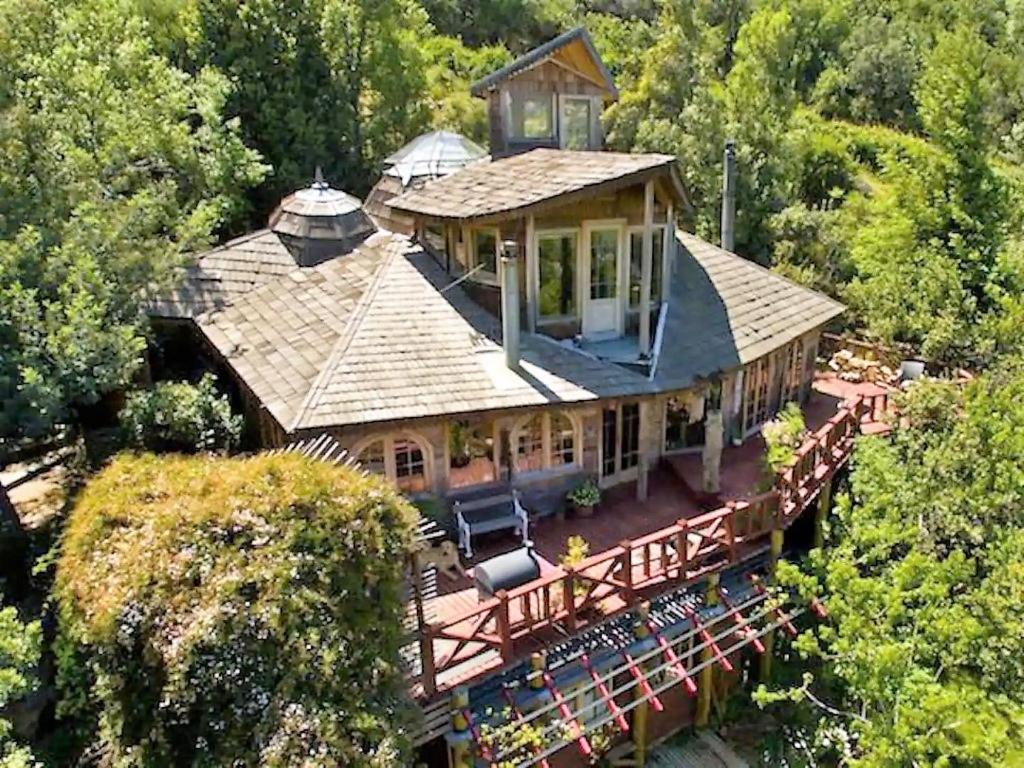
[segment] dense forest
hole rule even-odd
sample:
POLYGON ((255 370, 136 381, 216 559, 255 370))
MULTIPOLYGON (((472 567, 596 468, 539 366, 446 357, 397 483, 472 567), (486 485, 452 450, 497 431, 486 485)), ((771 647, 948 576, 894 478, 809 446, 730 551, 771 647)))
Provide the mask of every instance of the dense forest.
MULTIPOLYGON (((886 344, 905 345, 942 369, 968 368, 980 375, 968 388, 924 385, 901 405, 913 426, 898 425, 893 440, 858 447, 850 487, 839 495, 827 551, 783 574, 794 586, 827 598, 834 621, 795 644, 800 670, 758 692, 758 703, 785 716, 785 740, 764 762, 775 765, 988 766, 1024 764, 1024 571, 1024 390, 1024 1, 1014 0, 222 0, 0 0, 0 455, 78 428, 94 405, 138 380, 147 341, 146 301, 170 283, 186 256, 262 223, 282 196, 308 183, 317 164, 334 186, 365 196, 388 154, 423 131, 447 127, 486 143, 484 102, 469 96, 471 82, 566 29, 585 24, 622 94, 601 116, 610 149, 675 154, 690 205, 682 214, 688 229, 717 242, 723 145, 734 138, 738 157, 737 253, 845 302, 844 329, 886 344)), ((0 707, 32 691, 43 631, 10 607, 0 610, 0 707)), ((0 718, 0 766, 22 766, 72 749, 48 745, 34 757, 0 718)), ((100 718, 108 747, 128 728, 153 725, 120 698, 100 718)), ((88 674, 117 678, 118 639, 106 625, 92 629, 100 660, 88 674)), ((65 728, 86 744, 100 715, 93 711, 65 728)), ((194 405, 215 410, 225 434, 238 433, 225 402, 194 405)), ((391 752, 347 764, 402 765, 391 752)), ((69 719, 88 706, 83 696, 61 704, 69 719)), ((150 765, 126 747, 117 765, 150 765)), ((74 677, 75 658, 60 658, 62 675, 74 677)), ((248 755, 237 764, 290 764, 248 755)), ((109 686, 97 694, 105 705, 118 698, 109 686)), ((89 686, 81 678, 66 688, 77 694, 89 686)))

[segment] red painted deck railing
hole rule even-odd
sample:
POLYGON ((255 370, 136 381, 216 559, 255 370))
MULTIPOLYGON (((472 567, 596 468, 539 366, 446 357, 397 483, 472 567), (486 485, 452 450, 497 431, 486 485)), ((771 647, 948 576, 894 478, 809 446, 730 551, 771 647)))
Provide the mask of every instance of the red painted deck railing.
POLYGON ((639 599, 693 581, 710 572, 739 562, 775 528, 786 527, 816 496, 821 487, 850 456, 854 439, 864 424, 878 422, 888 406, 886 393, 849 401, 798 449, 795 463, 780 474, 774 490, 747 501, 731 502, 723 507, 677 523, 595 555, 572 567, 556 567, 552 573, 512 590, 502 591, 462 614, 427 626, 421 644, 423 693, 436 693, 440 675, 447 675, 446 688, 454 680, 461 682, 514 659, 522 652, 525 639, 553 629, 570 634, 627 609, 639 599))

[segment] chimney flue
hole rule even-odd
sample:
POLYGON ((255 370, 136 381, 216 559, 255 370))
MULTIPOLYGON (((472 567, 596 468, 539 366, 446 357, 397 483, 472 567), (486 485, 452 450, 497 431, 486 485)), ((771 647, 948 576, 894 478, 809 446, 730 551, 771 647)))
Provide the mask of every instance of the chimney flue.
POLYGON ((501 306, 503 341, 506 363, 509 369, 517 369, 520 361, 520 322, 518 266, 518 246, 515 240, 506 240, 501 243, 501 306))
POLYGON ((728 139, 725 146, 723 168, 722 208, 721 221, 721 247, 730 252, 734 251, 735 243, 734 232, 736 208, 736 174, 735 143, 733 139, 728 139))

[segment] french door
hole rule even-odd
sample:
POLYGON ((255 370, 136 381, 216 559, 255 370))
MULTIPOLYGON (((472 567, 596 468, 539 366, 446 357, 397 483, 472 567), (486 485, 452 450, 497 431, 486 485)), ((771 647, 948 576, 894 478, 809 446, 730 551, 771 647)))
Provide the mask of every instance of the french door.
POLYGON ((617 222, 588 222, 584 227, 583 301, 582 324, 583 335, 590 338, 613 337, 621 336, 624 328, 624 279, 626 274, 623 245, 625 229, 623 223, 617 222))
POLYGON ((603 408, 602 415, 601 466, 601 486, 608 486, 637 478, 639 458, 640 413, 639 403, 631 402, 603 408))

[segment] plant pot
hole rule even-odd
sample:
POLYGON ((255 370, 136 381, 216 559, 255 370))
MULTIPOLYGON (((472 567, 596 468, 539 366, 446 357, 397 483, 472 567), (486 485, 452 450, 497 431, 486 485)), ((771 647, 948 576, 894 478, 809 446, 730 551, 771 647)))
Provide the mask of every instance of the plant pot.
POLYGON ((578 516, 586 518, 592 517, 595 509, 594 505, 590 505, 584 506, 576 505, 575 509, 578 516))

